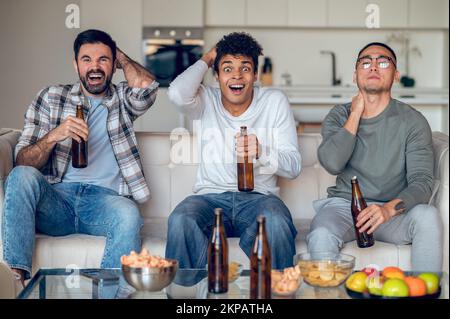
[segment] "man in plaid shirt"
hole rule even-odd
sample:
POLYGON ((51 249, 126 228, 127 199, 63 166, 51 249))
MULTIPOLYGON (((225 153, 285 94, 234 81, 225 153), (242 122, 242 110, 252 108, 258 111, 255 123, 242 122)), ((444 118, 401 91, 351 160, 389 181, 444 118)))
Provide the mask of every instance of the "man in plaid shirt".
POLYGON ((145 180, 133 127, 133 121, 148 110, 155 101, 158 85, 153 75, 118 49, 115 43, 107 33, 97 30, 88 30, 79 34, 74 43, 74 66, 81 81, 71 85, 50 86, 40 91, 26 112, 24 129, 15 150, 16 167, 11 172, 6 183, 3 226, 4 258, 22 284, 24 280, 30 278, 33 251, 36 232, 54 236, 63 236, 75 233, 81 233, 107 237, 101 268, 120 268, 120 256, 133 250, 140 251, 141 243, 139 232, 143 224, 136 202, 143 202, 149 198, 149 190, 145 180), (80 169, 71 166, 71 149, 72 139, 79 141, 86 140, 88 147, 88 167, 80 169), (123 70, 126 81, 115 85, 110 82, 117 67, 123 70), (75 117, 77 105, 83 105, 85 121, 75 117))

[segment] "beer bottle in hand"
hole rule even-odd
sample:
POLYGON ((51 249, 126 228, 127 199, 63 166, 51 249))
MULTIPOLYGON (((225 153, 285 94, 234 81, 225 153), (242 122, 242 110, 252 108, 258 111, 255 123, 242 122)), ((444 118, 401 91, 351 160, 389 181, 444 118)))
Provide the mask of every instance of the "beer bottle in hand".
POLYGON ((355 231, 357 243, 358 247, 363 248, 370 247, 374 245, 374 239, 372 234, 367 234, 367 231, 361 233, 356 226, 357 221, 357 217, 367 206, 360 189, 358 181, 356 175, 351 179, 352 189, 352 194, 351 209, 353 220, 355 227, 355 231))
POLYGON ((265 227, 265 217, 261 215, 257 217, 257 233, 250 257, 250 299, 271 299, 271 254, 265 227))
MULTIPOLYGON (((88 148, 86 140, 85 142, 80 136, 81 140, 82 141, 78 142, 74 139, 72 139, 72 166, 75 168, 84 168, 87 166, 88 160, 88 148)), ((76 117, 84 120, 83 109, 82 105, 77 105, 76 117)))
MULTIPOLYGON (((253 163, 252 159, 246 154, 242 156, 237 156, 237 165, 238 187, 238 191, 249 192, 254 189, 253 163)), ((243 125, 240 129, 241 136, 244 136, 245 146, 245 151, 247 154, 248 149, 247 142, 248 144, 247 127, 243 125)))
POLYGON ((223 222, 223 210, 220 208, 215 208, 215 222, 208 248, 208 291, 212 293, 224 293, 228 291, 228 245, 223 222))

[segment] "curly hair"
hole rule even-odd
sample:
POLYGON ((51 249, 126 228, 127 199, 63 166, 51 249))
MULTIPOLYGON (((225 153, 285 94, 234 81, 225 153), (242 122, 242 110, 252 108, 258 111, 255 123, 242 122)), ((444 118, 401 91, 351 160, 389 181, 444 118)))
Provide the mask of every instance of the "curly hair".
POLYGON ((254 73, 257 73, 258 67, 258 58, 262 53, 263 50, 259 43, 249 34, 244 32, 234 32, 224 36, 216 45, 217 54, 216 58, 214 62, 214 69, 216 73, 218 73, 219 67, 219 63, 223 56, 229 54, 235 56, 239 55, 244 56, 251 57, 254 65, 254 73))

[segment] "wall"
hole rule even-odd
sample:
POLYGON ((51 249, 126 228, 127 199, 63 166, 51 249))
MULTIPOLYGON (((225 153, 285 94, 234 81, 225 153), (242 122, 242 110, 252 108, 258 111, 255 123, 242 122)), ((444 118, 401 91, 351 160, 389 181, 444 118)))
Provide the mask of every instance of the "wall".
POLYGON ((447 30, 444 34, 444 45, 443 64, 443 73, 444 71, 443 78, 443 86, 448 88, 449 86, 449 31, 447 30))
MULTIPOLYGON (((337 67, 337 77, 342 79, 343 84, 351 84, 356 56, 359 50, 366 44, 372 41, 386 42, 387 36, 393 33, 397 34, 401 31, 388 30, 390 31, 357 30, 343 29, 338 30, 318 29, 274 28, 251 28, 243 29, 221 28, 207 28, 205 32, 206 49, 212 47, 223 35, 233 31, 245 31, 251 33, 264 48, 264 54, 272 58, 274 69, 274 85, 282 85, 281 74, 287 71, 292 75, 293 85, 331 85, 331 55, 321 55, 320 50, 331 50, 336 53, 337 67)), ((422 56, 412 54, 410 58, 410 75, 415 78, 417 87, 434 87, 439 88, 443 86, 443 70, 442 65, 444 46, 444 31, 436 30, 428 31, 410 31, 411 41, 411 46, 419 46, 422 56)), ((398 56, 398 66, 400 71, 404 73, 405 67, 404 56, 398 43, 391 43, 398 56)), ((210 76, 208 82, 212 82, 210 76)))
POLYGON ((79 0, 41 0, 37 1, 23 0, 1 0, 0 5, 0 41, 1 45, 0 56, 0 127, 23 128, 23 114, 39 90, 51 84, 64 83, 70 83, 77 79, 72 64, 72 46, 78 30, 65 28, 66 15, 65 10, 66 5, 71 3, 79 4, 79 0))

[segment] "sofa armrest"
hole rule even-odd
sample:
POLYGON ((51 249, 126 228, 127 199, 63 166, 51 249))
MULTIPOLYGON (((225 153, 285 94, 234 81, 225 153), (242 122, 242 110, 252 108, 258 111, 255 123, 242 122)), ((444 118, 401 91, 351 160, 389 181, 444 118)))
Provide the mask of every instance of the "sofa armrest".
MULTIPOLYGON (((4 183, 10 171, 12 170, 14 162, 14 149, 20 135, 20 131, 12 129, 2 129, 0 132, 0 228, 1 230, 3 212, 4 190, 4 183)), ((2 247, 2 240, 1 236, 2 232, 0 230, 0 248, 2 247)), ((2 260, 2 249, 0 249, 0 256, 0 260, 2 260)))
POLYGON ((433 145, 435 160, 434 170, 435 186, 432 197, 430 200, 430 204, 434 205, 440 212, 442 217, 444 238, 443 249, 444 254, 443 259, 443 271, 449 273, 449 136, 440 132, 433 132, 433 145))

